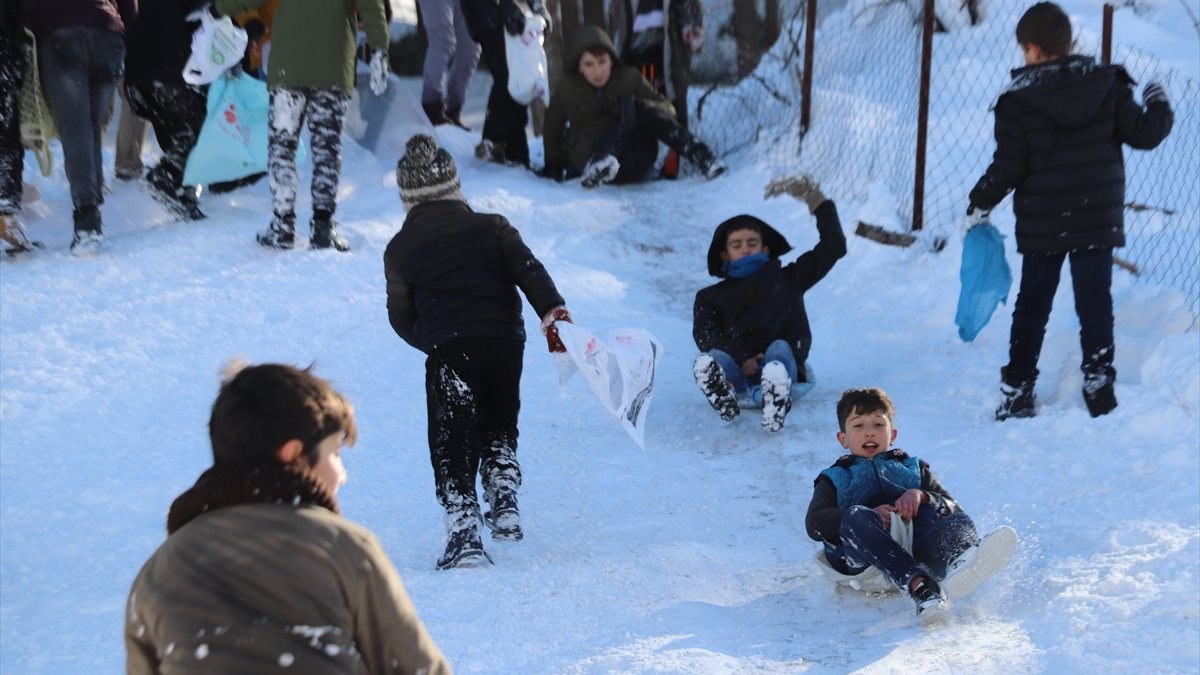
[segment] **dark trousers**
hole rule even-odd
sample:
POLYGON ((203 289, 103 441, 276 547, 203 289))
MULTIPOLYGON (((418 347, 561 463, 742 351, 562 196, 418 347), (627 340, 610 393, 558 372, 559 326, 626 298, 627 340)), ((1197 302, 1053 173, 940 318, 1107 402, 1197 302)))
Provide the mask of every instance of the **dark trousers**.
POLYGON ((195 144, 206 116, 207 96, 207 86, 197 87, 183 83, 150 82, 125 83, 126 98, 133 113, 151 123, 163 156, 156 167, 149 172, 148 179, 157 186, 177 190, 183 186, 183 174, 187 159, 195 144))
POLYGON ((972 546, 980 542, 972 520, 963 512, 940 516, 934 508, 923 504, 913 520, 913 549, 911 555, 893 540, 881 517, 871 508, 864 506, 852 506, 845 514, 839 532, 842 544, 837 547, 826 546, 826 555, 832 567, 843 574, 852 575, 860 573, 873 566, 879 569, 897 586, 905 590, 915 575, 929 575, 939 581, 945 577, 947 565, 972 546))
POLYGON ((125 49, 123 36, 110 31, 81 26, 60 29, 39 40, 39 64, 42 81, 62 145, 65 169, 74 207, 95 206, 102 202, 103 168, 101 153, 101 137, 104 124, 111 113, 116 84, 122 73, 125 49))
POLYGON ((613 182, 619 184, 645 181, 657 158, 659 141, 663 142, 685 158, 696 163, 702 163, 699 153, 708 151, 676 119, 657 108, 652 107, 633 97, 622 97, 618 102, 618 114, 616 119, 606 128, 597 141, 593 153, 593 158, 609 155, 616 157, 621 167, 613 182))
POLYGON ((1111 247, 1052 254, 1028 254, 1023 256, 1020 288, 1014 307, 1010 339, 1010 360, 1006 370, 1006 379, 1011 384, 1034 381, 1037 375, 1036 367, 1043 344, 1046 328, 1065 259, 1069 257, 1076 312, 1079 319, 1082 354, 1082 368, 1085 378, 1102 384, 1115 379, 1113 326, 1114 322, 1111 290, 1113 255, 1111 247))
POLYGON ((0 215, 19 211, 21 203, 24 148, 21 140, 19 98, 26 66, 25 50, 21 41, 14 36, 0 33, 0 215))
POLYGON ((508 69, 503 27, 498 27, 482 31, 478 36, 483 58, 493 78, 493 84, 489 94, 482 138, 497 143, 503 143, 505 148, 504 157, 507 161, 526 166, 530 163, 526 127, 528 120, 527 107, 516 102, 508 92, 508 69))
POLYGON ((517 490, 521 482, 521 472, 516 456, 518 432, 519 387, 523 364, 524 342, 515 340, 469 337, 438 346, 429 354, 426 364, 426 384, 429 444, 438 501, 448 513, 478 509, 475 475, 479 474, 486 493, 501 487, 517 490))

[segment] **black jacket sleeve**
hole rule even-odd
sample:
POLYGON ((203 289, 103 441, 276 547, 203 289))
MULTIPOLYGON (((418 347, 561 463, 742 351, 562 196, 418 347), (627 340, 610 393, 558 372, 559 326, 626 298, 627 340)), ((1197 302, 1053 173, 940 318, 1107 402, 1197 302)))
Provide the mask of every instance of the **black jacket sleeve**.
POLYGON ((841 545, 839 532, 842 520, 845 514, 845 509, 838 508, 836 490, 832 482, 826 476, 818 476, 814 483, 813 496, 806 515, 806 527, 808 534, 813 540, 827 542, 833 546, 841 545))
POLYGON ((428 350, 415 335, 414 328, 417 317, 413 297, 412 288, 400 273, 391 259, 390 252, 385 252, 385 271, 387 298, 387 308, 389 321, 396 334, 416 349, 428 353, 428 350))
POLYGON ((921 490, 927 494, 929 500, 928 505, 936 509, 939 515, 945 516, 963 511, 932 472, 929 466, 925 461, 921 460, 920 465, 922 480, 921 490))
POLYGON ((819 241, 813 249, 803 254, 795 261, 788 265, 787 269, 791 278, 801 292, 806 291, 826 276, 838 260, 846 255, 847 251, 846 239, 841 226, 835 203, 831 200, 825 200, 814 212, 817 222, 819 241))
POLYGON ((696 295, 694 306, 693 336, 698 349, 703 353, 715 348, 727 351, 726 340, 721 339, 723 334, 718 312, 714 304, 701 292, 696 295))
POLYGON ((1015 107, 1020 104, 1003 96, 998 102, 995 111, 995 129, 996 149, 991 163, 969 194, 969 200, 972 205, 990 211, 1011 191, 1024 180, 1028 172, 1028 161, 1030 151, 1025 133, 1017 121, 1018 116, 1015 107))
POLYGON ((1118 138, 1133 148, 1141 150, 1148 150, 1157 147, 1166 137, 1172 129, 1174 116, 1169 104, 1164 101, 1154 102, 1144 109, 1133 100, 1131 89, 1127 88, 1118 102, 1116 108, 1116 121, 1118 138))
POLYGON ((537 313, 539 320, 556 307, 565 305, 565 301, 558 292, 552 279, 542 264, 533 254, 523 241, 519 233, 506 219, 500 218, 498 235, 502 258, 510 275, 537 313))

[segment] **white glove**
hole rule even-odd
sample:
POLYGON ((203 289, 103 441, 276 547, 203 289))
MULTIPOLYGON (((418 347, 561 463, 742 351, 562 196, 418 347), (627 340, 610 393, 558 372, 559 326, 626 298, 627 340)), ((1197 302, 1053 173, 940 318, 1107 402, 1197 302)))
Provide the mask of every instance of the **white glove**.
POLYGON ((381 95, 386 92, 388 84, 388 77, 390 70, 387 58, 388 55, 387 50, 375 50, 372 54, 369 65, 370 67, 370 87, 372 92, 376 95, 381 95))
POLYGON ((965 236, 968 231, 978 224, 988 221, 990 211, 971 205, 968 209, 966 216, 963 223, 962 234, 965 236))
POLYGON ((1143 91, 1143 101, 1146 106, 1159 102, 1165 103, 1169 103, 1166 93, 1161 83, 1157 81, 1151 81, 1145 87, 1143 91))

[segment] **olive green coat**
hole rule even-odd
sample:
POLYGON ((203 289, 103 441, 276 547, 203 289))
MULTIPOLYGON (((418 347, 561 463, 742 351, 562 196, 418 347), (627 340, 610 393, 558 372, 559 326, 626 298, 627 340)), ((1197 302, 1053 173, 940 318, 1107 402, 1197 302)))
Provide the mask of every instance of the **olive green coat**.
POLYGON ((559 168, 569 168, 582 172, 598 140, 605 129, 617 119, 617 100, 622 97, 632 96, 662 109, 669 115, 674 116, 674 108, 635 68, 622 65, 607 34, 596 26, 586 25, 578 29, 572 47, 566 56, 564 74, 556 86, 544 119, 544 148, 546 165, 559 168), (613 61, 611 78, 603 87, 597 88, 591 85, 578 70, 578 64, 583 52, 600 46, 609 52, 613 61))
MULTIPOLYGON (((355 7, 361 15, 369 46, 376 50, 386 50, 390 43, 383 0, 287 0, 280 3, 274 16, 271 32, 272 37, 267 77, 269 85, 291 88, 310 87, 323 89, 338 88, 350 92, 354 91, 355 75, 355 58, 358 18, 355 7)), ((237 15, 260 6, 264 0, 215 0, 215 7, 222 15, 237 15)))

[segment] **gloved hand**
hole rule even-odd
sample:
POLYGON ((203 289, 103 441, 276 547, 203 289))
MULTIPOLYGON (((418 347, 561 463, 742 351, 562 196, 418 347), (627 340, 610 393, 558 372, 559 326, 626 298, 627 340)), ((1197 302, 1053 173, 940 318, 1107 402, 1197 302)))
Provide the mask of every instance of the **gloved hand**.
POLYGON ((968 208, 966 216, 963 222, 962 234, 965 236, 967 232, 975 226, 988 220, 991 211, 983 209, 972 204, 968 208))
POLYGON ((519 36, 525 31, 525 15, 521 6, 514 0, 502 0, 500 4, 500 8, 505 29, 510 35, 519 36))
POLYGON ((568 323, 573 323, 569 311, 563 306, 559 306, 554 308, 542 318, 541 328, 543 333, 547 339, 549 352, 554 353, 565 353, 566 349, 559 335, 555 322, 560 321, 564 321, 568 323))
POLYGON ((827 198, 821 190, 816 181, 809 176, 805 175, 798 177, 780 177, 773 180, 767 185, 764 191, 764 200, 785 193, 803 201, 808 205, 810 212, 814 212, 827 198))
POLYGON ((1146 106, 1160 102, 1165 103, 1169 105, 1169 100, 1161 83, 1157 81, 1151 81, 1145 87, 1143 91, 1143 101, 1146 106))
POLYGON ((697 26, 685 26, 682 32, 683 39, 693 52, 699 51, 703 45, 704 37, 704 31, 703 27, 697 26))
POLYGON ((374 51, 371 56, 369 65, 370 67, 370 87, 372 92, 376 95, 381 95, 387 90, 390 68, 387 57, 388 53, 386 49, 374 51))
POLYGON ((551 179, 557 182, 563 182, 566 178, 566 169, 551 165, 546 165, 534 173, 539 177, 551 179))

